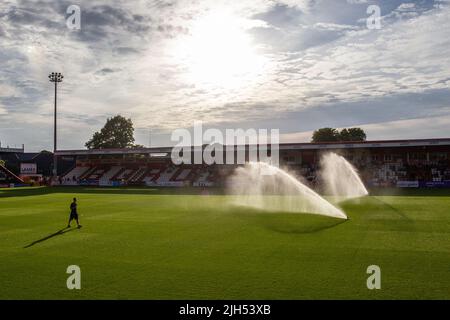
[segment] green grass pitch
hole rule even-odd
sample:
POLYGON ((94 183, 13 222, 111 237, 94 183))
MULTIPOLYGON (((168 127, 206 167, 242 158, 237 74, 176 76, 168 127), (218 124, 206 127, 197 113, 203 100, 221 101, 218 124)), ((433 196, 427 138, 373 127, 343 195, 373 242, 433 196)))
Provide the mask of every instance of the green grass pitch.
POLYGON ((193 192, 144 189, 40 188, 32 189, 0 190, 0 299, 450 299, 450 198, 448 190, 392 195, 378 195, 347 202, 341 205, 351 220, 345 221, 313 215, 278 213, 266 213, 229 206, 225 195, 204 196, 193 192), (71 197, 78 197, 82 229, 71 228, 69 232, 56 233, 67 225, 71 197), (366 286, 366 268, 377 264, 381 269, 381 290, 368 290, 366 286), (81 290, 68 290, 66 285, 68 265, 78 265, 81 269, 81 290))

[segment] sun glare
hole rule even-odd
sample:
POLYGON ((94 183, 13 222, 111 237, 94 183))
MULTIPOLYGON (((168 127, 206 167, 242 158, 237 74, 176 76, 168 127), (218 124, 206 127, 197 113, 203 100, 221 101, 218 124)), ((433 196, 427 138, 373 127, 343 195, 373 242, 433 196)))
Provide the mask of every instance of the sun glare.
POLYGON ((240 87, 255 78, 263 69, 264 61, 262 57, 257 54, 254 46, 250 38, 242 24, 242 20, 231 13, 223 11, 216 11, 199 18, 192 27, 189 34, 182 39, 178 40, 175 50, 177 59, 182 61, 187 71, 186 76, 188 81, 192 82, 197 85, 230 88, 240 87))

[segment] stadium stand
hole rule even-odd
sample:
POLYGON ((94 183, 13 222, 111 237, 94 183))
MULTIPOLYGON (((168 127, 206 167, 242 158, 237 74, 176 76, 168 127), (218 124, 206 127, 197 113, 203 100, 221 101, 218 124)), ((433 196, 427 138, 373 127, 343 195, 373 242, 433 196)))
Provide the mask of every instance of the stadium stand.
POLYGON ((80 177, 87 173, 86 172, 91 170, 91 168, 81 167, 76 166, 66 174, 64 175, 62 180, 64 185, 76 185, 79 183, 80 177))
POLYGON ((99 185, 102 186, 111 186, 113 185, 112 180, 113 177, 119 173, 123 168, 119 166, 113 166, 106 172, 103 175, 99 180, 99 185))
MULTIPOLYGON (((386 186, 403 187, 450 187, 450 139, 425 139, 423 140, 404 140, 314 144, 310 143, 284 144, 280 145, 280 165, 289 169, 313 184, 317 181, 317 175, 320 168, 320 157, 323 152, 335 152, 344 156, 358 169, 365 183, 369 186, 382 187, 386 186)), ((129 185, 139 185, 173 187, 178 187, 190 185, 198 187, 207 186, 221 186, 229 175, 234 171, 237 165, 174 165, 170 159, 171 148, 153 148, 149 149, 123 149, 58 151, 58 158, 73 159, 72 168, 63 175, 64 185, 99 185, 106 186, 129 185)))

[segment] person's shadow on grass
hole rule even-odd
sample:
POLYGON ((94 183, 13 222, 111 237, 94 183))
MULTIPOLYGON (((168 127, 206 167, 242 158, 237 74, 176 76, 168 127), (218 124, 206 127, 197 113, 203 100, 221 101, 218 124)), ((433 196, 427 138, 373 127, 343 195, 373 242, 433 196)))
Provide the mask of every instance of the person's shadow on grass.
POLYGON ((33 246, 37 244, 50 239, 56 236, 62 235, 68 232, 70 232, 74 230, 78 230, 80 228, 71 228, 67 227, 65 228, 60 230, 56 232, 41 239, 35 241, 24 247, 24 248, 28 248, 33 246))

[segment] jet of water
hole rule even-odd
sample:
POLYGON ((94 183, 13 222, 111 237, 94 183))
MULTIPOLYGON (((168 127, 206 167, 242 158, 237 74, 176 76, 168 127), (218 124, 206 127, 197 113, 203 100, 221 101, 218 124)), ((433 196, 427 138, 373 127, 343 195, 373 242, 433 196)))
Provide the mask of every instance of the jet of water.
POLYGON ((320 179, 324 189, 325 194, 338 197, 341 199, 348 199, 360 197, 368 195, 368 192, 356 170, 345 158, 335 153, 325 153, 321 159, 321 166, 320 179))
POLYGON ((347 219, 346 214, 323 198, 318 194, 286 171, 262 162, 251 162, 242 167, 237 168, 228 181, 228 188, 229 194, 237 195, 233 199, 235 205, 247 206, 264 210, 318 214, 338 218, 347 219))

